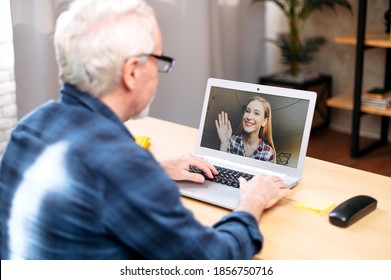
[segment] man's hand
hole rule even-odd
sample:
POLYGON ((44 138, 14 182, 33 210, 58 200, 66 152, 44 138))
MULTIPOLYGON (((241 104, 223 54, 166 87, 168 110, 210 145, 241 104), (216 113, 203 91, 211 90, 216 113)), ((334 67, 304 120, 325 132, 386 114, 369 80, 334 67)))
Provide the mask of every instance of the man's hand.
POLYGON ((288 187, 279 177, 273 176, 254 176, 251 180, 247 181, 243 178, 239 178, 240 184, 241 201, 238 206, 235 210, 239 211, 246 211, 254 215, 254 216, 258 221, 264 209, 270 208, 282 198, 290 193, 291 191, 288 187))
POLYGON ((218 172, 213 165, 202 159, 193 155, 189 154, 178 158, 162 161, 160 163, 163 168, 166 172, 172 179, 177 181, 184 180, 195 181, 193 182, 203 183, 205 180, 204 176, 199 174, 189 172, 189 167, 193 166, 205 172, 205 174, 210 178, 212 178, 219 173, 218 172))

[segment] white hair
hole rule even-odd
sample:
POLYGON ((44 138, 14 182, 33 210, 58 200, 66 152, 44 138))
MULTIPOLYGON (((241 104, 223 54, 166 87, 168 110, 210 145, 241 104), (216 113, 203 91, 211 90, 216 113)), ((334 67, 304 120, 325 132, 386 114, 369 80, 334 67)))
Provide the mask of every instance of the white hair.
POLYGON ((57 21, 54 37, 54 43, 59 70, 60 80, 64 83, 69 83, 95 97, 99 97, 110 90, 120 82, 122 66, 127 57, 150 53, 154 50, 156 42, 153 34, 153 30, 156 19, 152 8, 143 0, 75 0, 67 11, 60 15, 57 21))

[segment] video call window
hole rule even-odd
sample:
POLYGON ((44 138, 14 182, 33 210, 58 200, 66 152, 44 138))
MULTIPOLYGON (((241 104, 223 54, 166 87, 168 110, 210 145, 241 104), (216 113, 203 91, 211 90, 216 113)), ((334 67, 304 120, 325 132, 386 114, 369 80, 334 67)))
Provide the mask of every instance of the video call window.
POLYGON ((217 132, 216 123, 219 114, 223 111, 227 114, 232 127, 232 135, 237 135, 241 133, 244 113, 246 109, 246 104, 252 99, 257 96, 265 99, 270 104, 271 110, 271 128, 275 151, 275 163, 278 164, 291 167, 297 167, 299 155, 309 102, 308 100, 277 96, 261 93, 248 92, 216 87, 212 87, 209 99, 201 142, 202 147, 218 150, 220 150, 220 139, 217 132))

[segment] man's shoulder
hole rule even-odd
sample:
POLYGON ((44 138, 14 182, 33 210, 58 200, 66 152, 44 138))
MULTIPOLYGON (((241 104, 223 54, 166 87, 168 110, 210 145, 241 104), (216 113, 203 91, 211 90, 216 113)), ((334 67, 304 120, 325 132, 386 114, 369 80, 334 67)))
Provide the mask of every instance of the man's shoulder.
POLYGON ((57 101, 49 101, 36 109, 21 119, 21 120, 18 124, 19 127, 27 127, 33 130, 38 130, 45 134, 55 133, 61 137, 75 133, 76 134, 89 134, 98 133, 103 130, 112 131, 115 133, 115 126, 112 121, 97 113, 80 106, 70 106, 57 101))
POLYGON ((51 145, 58 142, 66 142, 70 149, 79 152, 84 151, 83 154, 89 151, 96 153, 102 149, 114 151, 124 147, 129 147, 133 141, 129 133, 120 125, 100 114, 86 109, 75 106, 67 106, 59 102, 51 101, 36 109, 20 121, 13 133, 19 139, 24 139, 38 144, 42 147, 51 145))

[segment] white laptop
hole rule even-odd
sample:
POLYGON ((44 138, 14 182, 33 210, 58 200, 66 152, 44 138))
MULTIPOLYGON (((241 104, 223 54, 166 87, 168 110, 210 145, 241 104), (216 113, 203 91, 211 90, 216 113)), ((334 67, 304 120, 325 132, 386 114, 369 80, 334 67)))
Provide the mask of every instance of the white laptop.
MULTIPOLYGON (((207 83, 200 123, 196 150, 196 154, 216 166, 239 171, 252 175, 262 174, 279 176, 291 187, 299 184, 301 177, 309 139, 317 96, 315 92, 269 86, 218 79, 210 78, 207 83), (274 146, 275 162, 270 162, 232 153, 225 150, 220 151, 220 143, 215 122, 222 111, 226 112, 232 128, 232 135, 240 135, 240 129, 247 103, 255 96, 262 97, 270 103, 272 114, 271 121, 274 146)), ((203 201, 229 209, 233 209, 239 204, 239 188, 230 186, 210 180, 205 180, 205 183, 201 184, 184 181, 178 183, 182 195, 203 201)))

